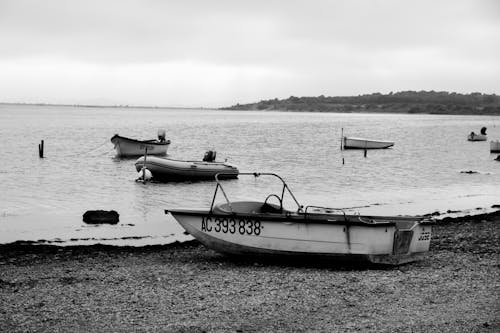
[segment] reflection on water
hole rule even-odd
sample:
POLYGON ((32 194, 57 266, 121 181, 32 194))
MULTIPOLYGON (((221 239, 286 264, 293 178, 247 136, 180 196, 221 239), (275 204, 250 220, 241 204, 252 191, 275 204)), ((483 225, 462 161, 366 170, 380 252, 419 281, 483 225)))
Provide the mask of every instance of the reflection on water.
MULTIPOLYGON (((346 208, 357 207, 353 211, 364 213, 405 214, 427 213, 437 211, 473 209, 500 203, 500 163, 493 160, 497 154, 489 154, 489 142, 467 142, 467 134, 487 126, 489 139, 500 139, 500 117, 478 116, 291 113, 269 112, 237 112, 200 110, 109 108, 94 108, 0 105, 1 135, 0 148, 3 158, 0 168, 0 242, 22 239, 95 239, 143 236, 154 242, 168 242, 178 236, 171 236, 172 230, 179 232, 173 220, 163 214, 163 209, 178 207, 207 207, 211 204, 214 182, 150 183, 145 185, 136 182, 135 159, 116 159, 110 139, 116 133, 130 137, 147 139, 155 137, 159 128, 165 128, 170 141, 169 156, 178 159, 201 160, 205 151, 216 150, 218 158, 237 165, 242 172, 274 172, 285 178, 300 203, 346 208), (392 149, 368 151, 366 159, 361 151, 340 151, 341 128, 346 135, 396 141, 392 149), (81 215, 91 209, 114 209, 120 213, 120 224, 114 228, 82 228, 81 215), (38 158, 38 142, 45 140, 45 159, 38 158), (460 173, 469 170, 478 171, 474 174, 460 173)), ((256 180, 241 179, 225 182, 236 198, 254 196, 262 200, 268 193, 269 185, 258 185, 250 192, 247 185, 253 185, 256 180)))

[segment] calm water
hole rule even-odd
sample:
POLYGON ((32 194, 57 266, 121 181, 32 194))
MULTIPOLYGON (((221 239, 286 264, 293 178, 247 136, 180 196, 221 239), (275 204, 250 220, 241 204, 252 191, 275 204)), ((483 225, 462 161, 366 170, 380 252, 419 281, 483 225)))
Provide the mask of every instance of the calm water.
MULTIPOLYGON (((500 117, 481 116, 292 113, 278 112, 237 112, 206 110, 104 108, 0 105, 0 150, 3 160, 0 166, 0 243, 21 240, 36 240, 61 241, 69 244, 97 242, 134 245, 169 242, 186 239, 180 227, 162 211, 168 208, 208 207, 212 201, 214 182, 150 183, 145 185, 136 182, 135 159, 116 159, 109 139, 115 133, 134 138, 155 138, 158 129, 165 128, 170 141, 169 156, 179 159, 201 159, 206 150, 216 150, 218 158, 236 164, 242 172, 275 172, 284 177, 301 203, 347 208, 354 212, 380 214, 422 214, 438 211, 455 210, 468 211, 500 204, 500 163, 493 160, 497 154, 489 154, 489 142, 466 142, 467 134, 486 125, 490 139, 500 139, 500 117), (393 149, 370 151, 365 159, 362 151, 340 151, 341 127, 346 135, 392 140, 396 142, 393 149), (89 209, 114 209, 120 213, 120 225, 89 227, 82 223, 82 214, 89 209), (45 159, 38 158, 38 142, 45 140, 45 159), (479 172, 474 174, 460 173, 468 170, 479 172)), ((229 192, 233 195, 263 199, 268 190, 268 184, 242 178, 226 182, 229 192)))

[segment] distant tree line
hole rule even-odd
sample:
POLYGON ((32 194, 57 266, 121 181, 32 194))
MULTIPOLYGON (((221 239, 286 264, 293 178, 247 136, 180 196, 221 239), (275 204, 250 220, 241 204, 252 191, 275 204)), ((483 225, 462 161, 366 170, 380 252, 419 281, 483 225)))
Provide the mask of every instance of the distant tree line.
POLYGON ((289 98, 280 100, 276 98, 248 104, 237 104, 233 106, 222 108, 228 110, 259 110, 292 111, 331 112, 376 112, 409 113, 448 114, 500 115, 500 96, 477 93, 464 94, 456 93, 429 91, 403 91, 394 93, 385 94, 377 93, 354 96, 326 97, 322 95, 317 97, 300 97, 290 96, 289 98))

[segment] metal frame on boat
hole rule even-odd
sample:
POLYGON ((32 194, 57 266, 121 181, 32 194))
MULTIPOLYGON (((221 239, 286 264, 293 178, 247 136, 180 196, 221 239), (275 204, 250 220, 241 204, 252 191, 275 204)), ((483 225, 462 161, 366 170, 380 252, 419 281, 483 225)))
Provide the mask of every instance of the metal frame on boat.
POLYGON ((413 261, 419 259, 429 250, 432 221, 421 217, 400 217, 348 215, 343 209, 313 206, 303 207, 297 200, 284 180, 278 175, 271 173, 240 173, 240 176, 276 176, 283 184, 280 194, 270 194, 262 201, 230 201, 219 180, 220 174, 216 176, 217 184, 210 208, 205 210, 167 209, 164 213, 170 213, 188 233, 208 247, 225 254, 254 256, 266 255, 320 257, 337 260, 360 261, 395 265, 413 261), (297 211, 288 210, 283 207, 283 201, 288 192, 297 206, 297 211), (219 187, 227 203, 215 205, 215 201, 219 187), (270 203, 271 200, 278 200, 279 204, 270 203))

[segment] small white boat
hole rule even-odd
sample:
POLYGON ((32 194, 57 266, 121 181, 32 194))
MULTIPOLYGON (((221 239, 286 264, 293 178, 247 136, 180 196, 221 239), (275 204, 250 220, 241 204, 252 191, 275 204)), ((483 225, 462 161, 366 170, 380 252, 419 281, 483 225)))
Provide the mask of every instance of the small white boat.
POLYGON ((419 217, 395 217, 347 215, 340 209, 309 206, 304 209, 298 202, 282 178, 274 174, 240 173, 240 175, 252 175, 256 177, 264 175, 277 177, 284 184, 278 194, 270 194, 262 201, 230 201, 219 180, 220 175, 216 176, 217 183, 211 207, 203 210, 169 209, 164 211, 173 216, 187 232, 206 246, 219 252, 234 255, 260 256, 265 255, 276 256, 325 257, 332 260, 365 261, 376 263, 397 265, 419 259, 429 250, 431 235, 432 221, 419 217), (288 193, 297 205, 297 211, 288 210, 283 207, 284 193, 288 193), (227 203, 214 205, 219 187, 223 193, 227 203))
POLYGON ((494 141, 491 141, 490 144, 490 152, 493 153, 500 153, 500 141, 498 140, 494 141))
POLYGON ((111 142, 113 143, 116 150, 116 155, 120 157, 135 156, 145 155, 147 148, 147 155, 166 155, 168 147, 170 144, 170 140, 165 140, 165 133, 162 129, 158 133, 158 139, 144 140, 139 140, 123 137, 116 134, 111 138, 111 142))
POLYGON ((468 135, 468 141, 486 141, 487 139, 487 135, 479 134, 475 134, 473 131, 472 133, 468 135))
POLYGON ((471 132, 468 136, 468 141, 485 141, 487 140, 487 136, 486 132, 487 128, 486 127, 482 127, 479 135, 474 132, 471 132))
POLYGON ((351 137, 347 137, 343 136, 343 148, 346 149, 382 149, 392 147, 394 144, 394 142, 390 141, 375 140, 362 138, 351 137))
POLYGON ((237 178, 239 171, 237 167, 226 162, 215 162, 215 154, 213 158, 205 158, 209 152, 207 152, 203 161, 187 161, 151 156, 146 156, 146 163, 144 163, 144 157, 138 158, 135 163, 135 167, 138 172, 141 171, 144 165, 151 172, 153 179, 162 181, 197 180, 209 180, 207 179, 215 180, 215 174, 222 173, 224 174, 223 178, 237 178))

